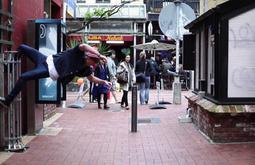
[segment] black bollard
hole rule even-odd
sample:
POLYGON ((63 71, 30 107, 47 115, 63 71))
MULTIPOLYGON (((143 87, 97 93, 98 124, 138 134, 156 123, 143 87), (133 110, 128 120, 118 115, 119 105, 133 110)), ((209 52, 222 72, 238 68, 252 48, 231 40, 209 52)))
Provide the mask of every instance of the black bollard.
POLYGON ((135 83, 132 88, 132 101, 131 116, 131 132, 137 132, 137 86, 135 83))

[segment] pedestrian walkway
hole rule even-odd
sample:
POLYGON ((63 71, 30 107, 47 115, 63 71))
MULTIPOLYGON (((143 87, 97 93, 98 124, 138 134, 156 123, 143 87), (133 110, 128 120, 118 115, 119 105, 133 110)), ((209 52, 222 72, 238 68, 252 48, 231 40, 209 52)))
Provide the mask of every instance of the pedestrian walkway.
MULTIPOLYGON (((6 165, 155 165, 251 165, 255 165, 255 143, 229 144, 212 144, 196 129, 192 123, 178 123, 178 116, 185 114, 185 110, 187 106, 187 102, 183 96, 181 105, 166 104, 167 109, 157 110, 153 110, 149 109, 149 105, 138 105, 138 117, 139 121, 137 133, 131 133, 131 110, 121 110, 120 104, 110 104, 111 109, 109 111, 105 110, 97 110, 97 103, 86 104, 85 109, 81 109, 59 108, 56 120, 51 124, 46 125, 44 131, 35 137, 28 143, 29 149, 23 153, 0 153, 0 161, 9 156, 11 157, 1 164, 6 165)), ((160 99, 164 98, 164 101, 172 101, 172 92, 167 90, 162 93, 160 99)), ((152 90, 149 104, 154 104, 156 99, 156 91, 152 90)), ((68 98, 68 103, 77 97, 69 93, 68 98)), ((188 94, 185 90, 181 95, 188 94)), ((122 93, 118 93, 119 99, 122 93)))

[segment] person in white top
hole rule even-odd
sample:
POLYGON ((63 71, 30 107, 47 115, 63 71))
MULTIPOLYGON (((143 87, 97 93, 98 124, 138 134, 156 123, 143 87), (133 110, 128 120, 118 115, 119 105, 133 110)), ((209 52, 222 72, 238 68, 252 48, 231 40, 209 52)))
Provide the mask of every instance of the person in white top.
POLYGON ((107 62, 109 73, 110 78, 110 82, 112 83, 111 89, 110 90, 115 101, 115 103, 119 103, 118 102, 116 94, 116 83, 117 79, 116 78, 117 68, 115 63, 114 60, 116 58, 116 54, 114 50, 112 50, 108 52, 107 62))

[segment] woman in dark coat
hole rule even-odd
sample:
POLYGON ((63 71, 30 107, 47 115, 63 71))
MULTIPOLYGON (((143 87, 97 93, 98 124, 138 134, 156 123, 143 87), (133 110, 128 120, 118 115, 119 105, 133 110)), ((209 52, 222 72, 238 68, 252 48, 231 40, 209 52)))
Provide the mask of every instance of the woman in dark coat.
MULTIPOLYGON (((104 109, 109 109, 109 107, 107 105, 107 94, 109 91, 109 86, 108 86, 104 84, 95 84, 94 89, 95 87, 94 91, 97 98, 98 104, 98 109, 102 109, 100 104, 101 100, 101 96, 103 95, 104 105, 104 109)), ((99 78, 103 80, 108 80, 109 82, 109 72, 108 68, 106 64, 103 60, 100 60, 100 61, 95 70, 95 74, 94 75, 99 78)))

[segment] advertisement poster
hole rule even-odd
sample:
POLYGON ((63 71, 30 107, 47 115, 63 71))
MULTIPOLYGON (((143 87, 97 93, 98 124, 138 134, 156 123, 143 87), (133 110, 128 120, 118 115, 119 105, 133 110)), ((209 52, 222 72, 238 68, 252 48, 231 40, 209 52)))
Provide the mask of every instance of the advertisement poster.
MULTIPOLYGON (((57 24, 40 24, 39 43, 39 51, 44 54, 48 56, 49 55, 56 54, 57 52, 57 24)), ((50 78, 43 78, 45 79, 40 79, 38 85, 39 83, 39 88, 38 97, 39 101, 57 101, 57 81, 54 81, 50 78)))

